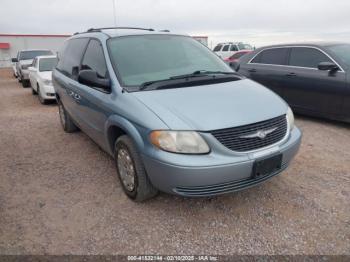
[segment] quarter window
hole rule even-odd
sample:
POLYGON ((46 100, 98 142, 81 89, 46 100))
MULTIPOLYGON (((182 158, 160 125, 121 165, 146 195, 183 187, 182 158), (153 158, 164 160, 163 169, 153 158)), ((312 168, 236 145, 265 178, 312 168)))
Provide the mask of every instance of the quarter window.
POLYGON ((286 65, 288 50, 288 48, 275 48, 273 49, 268 49, 263 51, 255 57, 252 61, 252 63, 270 64, 277 65, 286 65))
POLYGON ((314 48, 298 47, 294 47, 296 48, 292 48, 290 58, 289 65, 294 66, 312 68, 317 68, 319 63, 324 62, 332 62, 325 54, 318 50, 314 48))
POLYGON ((219 45, 216 46, 213 51, 216 52, 220 51, 222 47, 223 46, 219 44, 219 45))
POLYGON ((59 61, 57 65, 57 69, 67 76, 73 78, 71 79, 77 80, 78 75, 79 71, 79 67, 82 57, 84 51, 86 46, 89 39, 87 38, 76 38, 78 39, 73 39, 68 41, 65 47, 64 46, 63 54, 58 57, 60 57, 59 61))
POLYGON ((107 68, 106 64, 102 47, 99 41, 91 39, 89 43, 84 56, 81 67, 82 70, 90 69, 96 71, 99 77, 104 78, 107 76, 107 68))
POLYGON ((228 51, 229 50, 229 46, 231 45, 226 45, 224 46, 222 51, 228 51))

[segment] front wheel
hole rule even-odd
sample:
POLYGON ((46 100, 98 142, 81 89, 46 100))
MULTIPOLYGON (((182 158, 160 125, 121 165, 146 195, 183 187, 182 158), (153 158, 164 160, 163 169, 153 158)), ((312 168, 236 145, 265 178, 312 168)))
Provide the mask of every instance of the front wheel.
POLYGON ((115 146, 115 152, 114 156, 116 164, 117 172, 120 181, 123 189, 127 196, 133 200, 139 202, 152 198, 157 195, 158 191, 156 188, 154 188, 149 179, 138 151, 132 140, 125 134, 117 139, 115 146))
MULTIPOLYGON (((39 85, 37 85, 37 88, 38 98, 41 104, 45 105, 47 102, 47 100, 42 97, 41 92, 39 85)), ((33 88, 32 90, 34 90, 33 88)))
POLYGON ((70 133, 74 132, 80 129, 76 126, 66 110, 65 109, 61 101, 59 100, 58 99, 58 104, 60 120, 62 127, 63 128, 65 132, 70 133))

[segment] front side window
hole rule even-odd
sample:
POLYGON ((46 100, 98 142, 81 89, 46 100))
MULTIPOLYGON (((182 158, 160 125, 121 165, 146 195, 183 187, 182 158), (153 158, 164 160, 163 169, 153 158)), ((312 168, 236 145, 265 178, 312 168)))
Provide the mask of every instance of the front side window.
POLYGON ((107 68, 106 64, 102 47, 99 41, 92 39, 89 43, 84 56, 81 66, 81 70, 85 70, 87 69, 94 70, 97 74, 99 77, 104 78, 107 76, 107 68))
POLYGON ((19 59, 20 60, 31 60, 38 56, 50 55, 54 54, 51 51, 47 50, 36 50, 34 51, 24 51, 20 52, 19 59))
POLYGON ((48 71, 52 71, 55 66, 57 63, 57 58, 55 57, 51 57, 53 58, 41 58, 39 61, 39 71, 41 72, 48 71))
POLYGON ((252 63, 268 64, 275 65, 286 65, 288 50, 288 48, 275 48, 271 49, 267 49, 259 53, 252 61, 252 63))
POLYGON ((311 68, 318 68, 318 64, 322 62, 333 62, 329 59, 330 58, 320 51, 314 48, 300 47, 295 47, 291 49, 289 64, 289 65, 293 66, 311 68))
POLYGON ((220 51, 222 47, 223 46, 219 44, 219 45, 216 46, 213 51, 216 52, 220 51))
POLYGON ((57 69, 67 76, 72 78, 76 80, 78 75, 80 62, 82 58, 83 53, 87 44, 89 40, 88 38, 75 38, 77 39, 72 39, 67 42, 62 54, 61 53, 59 61, 57 65, 57 69))
POLYGON ((165 35, 139 35, 133 36, 115 37, 108 40, 108 50, 114 67, 124 87, 138 86, 146 82, 167 79, 171 77, 185 74, 189 74, 199 70, 232 72, 232 70, 216 55, 207 48, 197 41, 187 36, 165 35))

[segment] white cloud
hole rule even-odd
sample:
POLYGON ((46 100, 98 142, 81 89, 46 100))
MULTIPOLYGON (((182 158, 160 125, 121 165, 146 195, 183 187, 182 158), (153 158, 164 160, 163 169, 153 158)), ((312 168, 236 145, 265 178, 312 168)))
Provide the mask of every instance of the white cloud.
MULTIPOLYGON (((333 40, 350 41, 350 17, 347 12, 350 8, 350 1, 346 0, 331 1, 327 0, 256 0, 244 1, 222 0, 211 1, 197 0, 116 0, 117 24, 127 26, 136 26, 153 27, 157 29, 165 29, 197 35, 208 35, 213 44, 219 41, 247 41, 259 46, 272 43, 317 40, 333 40)), ((113 13, 113 0, 23 0, 19 2, 11 0, 1 0, 0 33, 72 33, 92 27, 109 26, 114 24, 113 13)))

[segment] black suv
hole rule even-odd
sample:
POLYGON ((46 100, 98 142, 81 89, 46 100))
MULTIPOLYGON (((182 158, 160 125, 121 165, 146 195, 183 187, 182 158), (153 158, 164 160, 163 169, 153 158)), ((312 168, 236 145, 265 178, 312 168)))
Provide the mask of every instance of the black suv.
POLYGON ((295 112, 349 122, 350 122, 350 74, 348 73, 350 66, 350 44, 340 43, 318 43, 316 44, 300 44, 278 45, 260 48, 242 58, 239 65, 235 65, 236 69, 239 73, 260 83, 269 88, 278 94, 288 102, 295 112))

